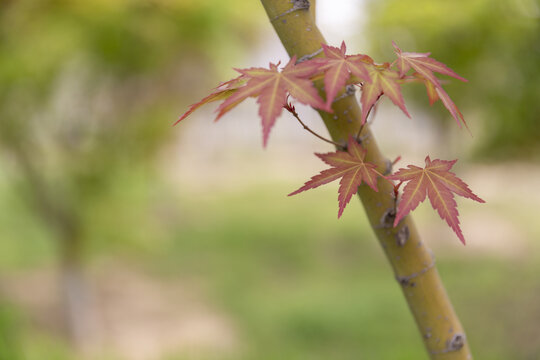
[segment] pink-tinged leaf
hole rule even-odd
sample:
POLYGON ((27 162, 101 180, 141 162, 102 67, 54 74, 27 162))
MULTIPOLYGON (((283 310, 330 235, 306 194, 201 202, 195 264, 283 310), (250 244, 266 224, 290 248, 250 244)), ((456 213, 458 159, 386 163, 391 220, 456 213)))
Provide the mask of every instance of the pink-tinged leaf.
POLYGON ((431 171, 434 177, 438 179, 438 181, 444 184, 447 189, 460 196, 474 200, 481 203, 485 203, 485 201, 480 198, 472 192, 466 183, 464 182, 453 173, 449 171, 457 161, 457 160, 448 161, 444 160, 439 160, 435 159, 437 160, 430 161, 430 165, 431 171))
POLYGON ((222 89, 232 89, 237 88, 241 86, 245 83, 243 76, 239 76, 239 77, 234 78, 225 82, 220 83, 219 85, 214 88, 215 90, 222 89))
POLYGON ((460 127, 462 122, 467 126, 461 113, 457 108, 448 95, 443 89, 439 81, 432 72, 437 72, 466 82, 469 81, 459 75, 442 63, 430 57, 428 53, 424 53, 404 52, 397 46, 395 42, 392 42, 397 56, 397 64, 400 76, 404 76, 407 71, 411 68, 417 72, 420 78, 424 79, 430 103, 433 104, 439 97, 443 103, 457 122, 460 127))
POLYGON ((388 63, 383 65, 378 65, 370 66, 369 70, 372 81, 371 83, 364 83, 362 87, 361 101, 362 107, 362 124, 364 124, 371 109, 381 95, 384 94, 390 98, 393 103, 397 106, 410 118, 410 115, 407 110, 404 101, 400 88, 400 84, 398 81, 400 78, 398 73, 389 69, 388 63))
POLYGON ((329 107, 337 94, 345 85, 353 73, 357 78, 367 82, 371 81, 367 67, 371 60, 368 56, 359 54, 355 55, 346 55, 346 47, 343 41, 340 49, 338 48, 322 44, 322 47, 326 57, 322 59, 317 59, 320 64, 320 68, 325 70, 324 82, 327 100, 326 103, 329 107))
POLYGON ((269 134, 277 118, 281 113, 283 109, 283 105, 286 104, 287 98, 287 91, 277 77, 273 82, 272 87, 267 91, 260 94, 257 101, 260 105, 259 112, 262 121, 263 135, 263 146, 267 145, 269 134))
POLYGON ((263 132, 263 145, 266 146, 269 134, 277 118, 282 112, 283 106, 287 105, 287 95, 291 95, 300 102, 325 111, 332 112, 332 110, 319 95, 310 78, 312 76, 321 73, 319 60, 309 60, 296 65, 296 55, 290 60, 280 72, 278 64, 269 63, 269 68, 258 68, 236 69, 242 76, 219 85, 213 93, 206 97, 198 103, 192 105, 189 110, 177 121, 180 121, 204 104, 221 99, 226 99, 217 109, 216 121, 247 98, 252 97, 258 97, 259 115, 261 116, 263 132))
POLYGON ((327 107, 320 97, 316 89, 311 81, 307 79, 297 78, 292 80, 288 77, 284 77, 282 81, 292 97, 293 97, 303 104, 308 104, 323 110, 330 112, 332 111, 330 107, 327 107))
POLYGON ((382 89, 380 85, 375 81, 371 84, 364 84, 362 88, 360 100, 362 105, 362 117, 361 122, 363 126, 367 120, 367 118, 371 109, 377 101, 382 94, 382 89))
POLYGON ((216 111, 218 114, 215 120, 216 121, 229 111, 235 106, 244 100, 249 97, 254 97, 258 96, 269 86, 273 83, 272 78, 270 77, 266 77, 261 80, 257 78, 252 78, 248 81, 246 85, 238 89, 238 91, 229 97, 218 107, 216 111))
POLYGON ((393 103, 397 106, 409 117, 411 117, 407 110, 404 101, 400 88, 400 84, 397 83, 398 78, 396 73, 389 71, 385 71, 385 76, 382 76, 379 72, 379 77, 382 90, 383 94, 390 98, 393 103))
POLYGON ((273 75, 277 70, 277 69, 274 64, 270 63, 270 69, 262 68, 255 68, 239 69, 235 68, 233 69, 242 74, 242 76, 249 78, 259 78, 259 79, 267 77, 272 77, 273 75))
POLYGON ((444 64, 430 57, 420 56, 410 56, 418 53, 402 53, 402 56, 406 58, 410 62, 411 66, 416 69, 420 68, 424 68, 429 70, 435 72, 455 78, 464 82, 468 82, 468 80, 462 77, 449 68, 444 64))
POLYGON ((220 118, 222 115, 231 110, 242 102, 245 98, 239 98, 234 101, 230 102, 224 106, 222 105, 221 104, 217 111, 220 111, 214 120, 214 122, 217 122, 220 118))
POLYGON ((324 79, 326 95, 327 99, 326 103, 329 107, 331 105, 339 90, 343 88, 346 82, 350 75, 344 63, 342 62, 330 68, 326 71, 324 79))
POLYGON ((376 166, 374 164, 367 162, 363 162, 367 151, 351 136, 349 136, 348 143, 348 151, 352 158, 356 160, 360 165, 358 166, 361 172, 362 180, 376 192, 378 191, 377 184, 377 178, 380 174, 375 170, 376 166))
POLYGON ((436 210, 440 217, 447 222, 447 223, 456 234, 462 243, 466 243, 462 232, 459 225, 460 224, 458 216, 457 204, 450 190, 438 183, 434 182, 428 186, 427 191, 432 207, 436 210))
POLYGON ((344 175, 340 181, 340 185, 338 189, 338 204, 339 202, 338 218, 340 218, 346 206, 350 201, 353 195, 354 195, 358 192, 358 188, 362 182, 362 172, 360 167, 355 167, 344 175))
POLYGON ((216 120, 218 119, 243 100, 249 97, 257 97, 259 106, 259 115, 261 116, 263 131, 263 145, 266 146, 270 132, 278 116, 282 113, 282 109, 287 100, 287 93, 295 98, 300 102, 330 112, 332 111, 318 94, 312 83, 308 78, 319 71, 318 66, 318 62, 311 62, 307 61, 295 66, 296 57, 293 57, 280 72, 277 64, 270 64, 269 69, 261 68, 237 69, 247 81, 246 85, 238 89, 236 93, 227 98, 217 109, 218 114, 216 120))
POLYGON ((432 105, 439 99, 435 86, 431 83, 431 82, 426 80, 424 82, 429 100, 431 106, 432 105))
POLYGON ((175 125, 177 124, 199 108, 204 105, 211 102, 220 100, 225 99, 232 95, 236 90, 236 89, 232 90, 224 90, 213 93, 204 98, 197 103, 191 105, 190 108, 173 124, 175 125))
POLYGON ((418 73, 414 73, 414 78, 418 81, 422 81, 425 85, 430 104, 431 106, 435 102, 440 99, 460 127, 462 123, 468 128, 463 116, 457 107, 453 102, 449 96, 442 87, 434 85, 431 81, 427 79, 423 76, 418 73))
POLYGON ((395 49, 398 60, 397 65, 400 72, 400 76, 403 76, 411 67, 416 71, 431 81, 432 79, 435 86, 439 81, 433 76, 433 72, 436 72, 453 77, 462 81, 467 82, 468 80, 462 77, 449 68, 444 64, 430 57, 430 53, 402 52, 395 42, 392 43, 395 49))
POLYGON ((321 63, 320 64, 321 59, 312 59, 304 61, 300 63, 296 64, 296 55, 291 60, 285 67, 282 71, 286 71, 289 75, 300 78, 309 78, 315 74, 321 71, 320 67, 321 63))
POLYGON ((377 172, 374 164, 364 161, 366 151, 361 146, 353 137, 349 137, 348 144, 348 152, 340 151, 324 154, 315 154, 326 163, 332 167, 323 171, 319 174, 314 176, 296 191, 292 192, 289 196, 294 195, 307 190, 312 189, 341 178, 338 194, 339 209, 338 214, 338 218, 341 216, 346 206, 354 194, 358 193, 358 187, 364 182, 375 191, 378 191, 377 184, 377 178, 382 175, 377 172))
MULTIPOLYGON (((426 197, 426 193, 424 181, 424 176, 423 169, 418 168, 421 171, 417 172, 417 177, 411 178, 405 187, 404 186, 403 192, 398 208, 394 224, 394 228, 398 224, 400 220, 417 207, 420 203, 424 201, 426 197)), ((412 171, 413 165, 409 165, 412 171)), ((392 177, 388 177, 386 178, 393 179, 392 177)))
POLYGON ((423 169, 413 165, 408 165, 408 168, 399 169, 396 173, 387 177, 388 179, 408 182, 404 189, 398 208, 394 224, 395 227, 400 220, 417 207, 419 203, 424 201, 427 195, 433 207, 437 211, 439 215, 454 231, 460 240, 465 244, 465 240, 459 226, 457 206, 453 194, 465 197, 483 203, 484 201, 472 192, 467 185, 453 173, 450 170, 457 160, 449 161, 437 159, 432 161, 428 155, 425 160, 426 165, 423 169))
POLYGON ((468 128, 467 124, 466 123, 462 114, 446 92, 441 88, 443 87, 435 87, 435 90, 438 96, 441 100, 454 119, 455 119, 459 126, 461 126, 461 121, 468 128))
POLYGON ((175 123, 174 125, 177 124, 188 116, 193 112, 202 106, 208 103, 215 101, 226 99, 236 92, 237 90, 245 81, 242 76, 241 76, 223 83, 222 83, 215 88, 215 91, 197 103, 191 105, 187 112, 182 115, 175 123))
POLYGON ((324 154, 316 154, 319 158, 327 164, 333 167, 347 167, 356 165, 357 162, 354 157, 351 156, 349 152, 343 151, 337 151, 333 152, 324 154))
POLYGON ((344 176, 350 170, 347 168, 343 169, 337 168, 330 168, 332 169, 327 169, 320 172, 320 174, 315 175, 307 182, 301 187, 295 191, 287 195, 290 196, 295 195, 306 190, 313 189, 338 179, 344 176))
POLYGON ((341 53, 344 54, 345 54, 346 50, 346 45, 344 41, 342 41, 340 48, 341 53))
POLYGON ((351 73, 360 79, 363 79, 368 82, 372 82, 370 77, 369 74, 368 66, 373 64, 373 60, 369 56, 361 54, 354 55, 347 55, 347 64, 351 73))

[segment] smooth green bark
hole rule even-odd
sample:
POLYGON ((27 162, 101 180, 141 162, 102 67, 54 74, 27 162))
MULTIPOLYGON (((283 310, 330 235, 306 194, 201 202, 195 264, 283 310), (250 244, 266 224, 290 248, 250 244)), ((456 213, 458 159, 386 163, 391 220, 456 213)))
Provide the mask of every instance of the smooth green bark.
MULTIPOLYGON (((396 228, 392 228, 394 203, 392 184, 380 178, 378 184, 379 191, 375 192, 365 185, 360 185, 358 193, 372 227, 394 271, 396 279, 401 287, 416 322, 430 358, 434 360, 459 360, 472 359, 464 331, 449 299, 436 269, 433 255, 421 240, 410 216, 402 220, 396 228)), ((299 59, 322 56, 321 43, 326 43, 314 20, 314 5, 306 7, 309 1, 273 0, 261 0, 269 19, 285 48, 290 56, 296 55, 299 59)), ((339 143, 344 143, 350 134, 354 135, 360 130, 361 111, 358 103, 353 95, 341 94, 332 105, 334 113, 319 112, 333 140, 339 143)), ((376 164, 380 173, 389 173, 391 165, 389 161, 382 155, 368 126, 364 126, 361 134, 362 144, 367 150, 366 160, 376 164)), ((318 88, 323 91, 322 83, 318 82, 318 88)), ((391 347, 392 339, 388 338, 388 343, 391 347)))

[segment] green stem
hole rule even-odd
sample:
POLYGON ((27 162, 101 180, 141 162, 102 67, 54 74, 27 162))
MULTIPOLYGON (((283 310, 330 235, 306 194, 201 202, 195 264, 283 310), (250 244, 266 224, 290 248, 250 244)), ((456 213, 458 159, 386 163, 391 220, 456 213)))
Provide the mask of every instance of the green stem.
MULTIPOLYGON (((436 269, 434 259, 431 252, 421 240, 410 215, 403 219, 395 228, 392 226, 395 215, 394 208, 393 185, 381 177, 378 182, 379 191, 375 192, 365 185, 360 185, 358 193, 371 225, 395 273, 395 277, 402 289, 410 309, 415 319, 430 359, 435 360, 468 360, 472 358, 464 331, 449 299, 436 269)), ((299 57, 316 53, 325 41, 315 23, 311 14, 314 9, 303 9, 291 11, 299 0, 260 0, 275 30, 289 55, 299 57)), ((377 165, 379 172, 386 173, 390 162, 381 153, 367 124, 361 128, 361 112, 358 103, 354 97, 348 96, 332 103, 334 114, 318 111, 333 140, 338 143, 345 143, 349 135, 359 133, 362 137, 362 145, 367 151, 366 160, 377 165)), ((324 93, 322 81, 317 81, 316 85, 320 91, 324 93)), ((388 344, 392 341, 389 337, 388 344)))

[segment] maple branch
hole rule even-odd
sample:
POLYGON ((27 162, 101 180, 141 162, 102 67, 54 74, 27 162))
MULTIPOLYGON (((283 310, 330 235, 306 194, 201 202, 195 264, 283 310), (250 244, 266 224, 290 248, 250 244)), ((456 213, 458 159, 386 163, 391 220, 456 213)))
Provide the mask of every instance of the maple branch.
POLYGON ((300 118, 298 114, 295 109, 296 108, 288 103, 284 106, 284 110, 285 109, 291 113, 298 121, 303 127, 306 130, 318 138, 326 142, 334 145, 339 148, 343 149, 343 151, 347 147, 343 145, 328 139, 318 134, 314 131, 309 128, 300 118))
POLYGON ((341 95, 334 98, 332 102, 336 102, 346 97, 355 95, 356 91, 356 87, 355 89, 354 85, 347 85, 346 87, 345 85, 345 90, 341 95))
POLYGON ((271 20, 272 22, 284 16, 296 11, 301 10, 309 10, 310 6, 310 4, 309 0, 295 0, 291 1, 293 3, 293 7, 275 16, 271 20))
MULTIPOLYGON (((446 293, 434 263, 432 255, 420 238, 411 216, 404 217, 394 229, 393 225, 396 215, 394 208, 393 183, 379 177, 377 186, 379 191, 375 192, 368 186, 362 185, 358 187, 358 193, 372 227, 393 269, 414 317, 431 360, 468 360, 472 358, 463 328, 446 293), (414 274, 414 281, 400 281, 414 274)), ((261 0, 269 19, 289 55, 300 57, 315 53, 325 41, 311 15, 314 9, 312 4, 310 11, 292 11, 294 7, 289 0, 261 0), (273 21, 277 16, 281 21, 273 21)), ((320 110, 319 113, 329 131, 331 137, 335 142, 344 143, 350 135, 357 134, 361 127, 362 112, 355 97, 350 96, 332 104, 333 115, 320 110)), ((366 136, 361 145, 367 150, 365 161, 377 165, 380 173, 384 173, 389 161, 381 154, 367 123, 361 130, 366 136)), ((321 93, 325 93, 322 81, 314 82, 321 93)))
POLYGON ((311 59, 322 53, 323 51, 322 47, 310 54, 305 55, 301 57, 297 60, 297 63, 300 63, 311 59))
MULTIPOLYGON (((364 126, 367 122, 366 120, 366 123, 363 123, 360 127, 357 133, 356 137, 357 141, 361 141, 361 136, 360 136, 362 132, 363 128, 364 130, 364 126)), ((368 115, 369 117, 369 112, 368 115)))
MULTIPOLYGON (((435 266, 435 260, 434 255, 432 262, 427 265, 423 268, 416 272, 408 275, 396 276, 396 280, 401 284, 405 286, 410 286, 414 287, 415 283, 411 282, 411 280, 420 276, 424 274, 428 271, 435 266)), ((403 235, 398 241, 398 246, 404 246, 407 240, 408 235, 403 235)), ((403 232, 403 234, 407 234, 408 230, 403 232)), ((402 229, 408 229, 406 226, 402 229)))

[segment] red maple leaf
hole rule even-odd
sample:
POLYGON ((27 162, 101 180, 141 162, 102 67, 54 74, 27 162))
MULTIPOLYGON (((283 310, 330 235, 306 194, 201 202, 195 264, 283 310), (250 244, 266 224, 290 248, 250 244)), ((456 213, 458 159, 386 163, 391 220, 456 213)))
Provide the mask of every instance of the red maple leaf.
POLYGON ((332 168, 321 171, 320 174, 314 176, 299 189, 289 194, 291 196, 307 190, 315 188, 335 180, 341 178, 338 194, 339 207, 338 218, 342 215, 344 209, 349 202, 353 195, 357 193, 358 189, 362 182, 366 183, 372 189, 377 192, 377 177, 382 175, 376 169, 376 165, 364 161, 366 150, 365 151, 351 135, 348 140, 348 151, 339 151, 323 154, 316 154, 319 158, 332 167, 332 168))
POLYGON ((397 46, 395 42, 392 42, 397 56, 397 65, 399 74, 402 78, 411 68, 415 70, 425 82, 431 104, 440 98, 444 105, 461 127, 460 119, 466 125, 463 116, 449 96, 443 89, 439 81, 432 72, 435 72, 450 76, 465 82, 469 81, 459 75, 442 63, 430 57, 430 53, 426 53, 404 52, 397 46))
POLYGON ((237 91, 225 100, 217 109, 218 114, 215 120, 217 120, 237 104, 248 97, 258 97, 259 109, 259 114, 262 120, 263 134, 263 145, 266 146, 270 131, 275 122, 276 118, 282 113, 283 106, 287 104, 287 95, 289 94, 300 102, 327 111, 332 112, 331 108, 325 104, 318 94, 317 91, 309 77, 319 71, 319 64, 315 62, 306 61, 295 66, 296 56, 293 56, 287 65, 279 72, 278 65, 270 63, 269 69, 263 68, 235 69, 248 81, 244 86, 240 87, 237 91))
POLYGON ((439 96, 433 83, 422 77, 421 80, 423 81, 426 88, 426 91, 429 99, 430 105, 433 105, 439 98, 439 96))
POLYGON ((355 75, 359 81, 366 80, 364 81, 371 82, 368 70, 367 65, 374 62, 369 56, 360 54, 352 55, 346 55, 346 46, 343 41, 340 48, 321 44, 326 58, 316 59, 320 64, 320 69, 325 71, 324 82, 327 101, 325 102, 329 107, 340 89, 344 87, 351 75, 355 75))
POLYGON ((397 211, 394 226, 398 224, 400 220, 417 207, 428 196, 432 206, 437 211, 439 215, 453 230, 461 241, 465 244, 465 240, 461 231, 459 224, 457 205, 454 199, 453 193, 483 203, 485 202, 472 192, 465 183, 454 174, 450 170, 457 160, 449 161, 437 159, 432 161, 428 155, 425 160, 426 165, 423 169, 413 165, 408 165, 408 168, 401 168, 395 173, 385 178, 404 182, 408 182, 404 189, 397 211))
POLYGON ((214 88, 215 91, 200 101, 196 103, 191 105, 189 109, 176 121, 174 125, 178 124, 178 123, 184 119, 189 115, 200 107, 206 104, 211 102, 225 99, 231 96, 241 85, 245 84, 245 80, 242 75, 238 77, 223 83, 214 88))
POLYGON ((367 84, 367 82, 362 85, 361 103, 362 105, 362 125, 366 122, 368 114, 373 106, 382 94, 384 94, 390 98, 394 104, 398 106, 409 118, 410 116, 406 108, 402 94, 400 89, 400 85, 399 81, 401 77, 398 73, 390 69, 390 65, 387 63, 380 65, 374 65, 369 67, 369 71, 372 82, 367 84))

